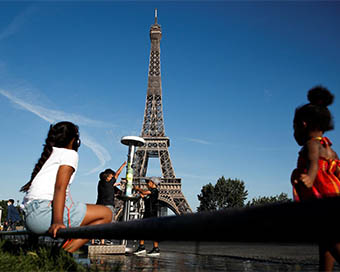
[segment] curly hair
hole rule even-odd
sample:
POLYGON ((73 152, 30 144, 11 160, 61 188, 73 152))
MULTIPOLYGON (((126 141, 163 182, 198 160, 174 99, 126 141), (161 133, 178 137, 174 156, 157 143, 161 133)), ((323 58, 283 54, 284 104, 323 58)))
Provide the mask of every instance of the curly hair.
POLYGON ((326 88, 322 86, 317 86, 309 90, 307 97, 310 103, 299 107, 295 109, 294 123, 298 124, 304 122, 307 124, 307 128, 311 131, 319 130, 325 132, 334 129, 333 118, 328 108, 327 107, 332 104, 334 99, 334 95, 326 88))
MULTIPOLYGON (((20 192, 27 192, 31 185, 33 180, 52 153, 53 147, 57 147, 64 148, 70 143, 72 139, 76 138, 76 141, 79 146, 79 137, 78 126, 77 126, 70 122, 64 121, 58 123, 54 125, 50 125, 50 129, 49 129, 47 137, 45 141, 44 147, 40 157, 34 168, 29 181, 25 185, 21 187, 20 192)), ((73 147, 76 151, 78 147, 77 145, 73 147)))

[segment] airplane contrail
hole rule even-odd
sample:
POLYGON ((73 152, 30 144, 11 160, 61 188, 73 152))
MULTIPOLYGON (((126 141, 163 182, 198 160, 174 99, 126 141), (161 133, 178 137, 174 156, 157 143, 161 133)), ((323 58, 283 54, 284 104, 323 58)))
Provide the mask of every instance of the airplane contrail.
MULTIPOLYGON (((9 92, 3 89, 0 89, 0 94, 8 98, 12 102, 20 106, 24 109, 38 116, 42 119, 50 123, 55 123, 59 121, 67 120, 72 122, 78 125, 95 126, 109 126, 105 122, 94 120, 75 114, 71 114, 61 111, 47 109, 43 107, 29 103, 13 95, 9 92)), ((103 168, 106 163, 111 160, 111 156, 107 150, 84 132, 82 132, 81 136, 82 144, 83 144, 92 150, 99 160, 100 161, 100 165, 86 173, 91 174, 98 171, 103 168)))

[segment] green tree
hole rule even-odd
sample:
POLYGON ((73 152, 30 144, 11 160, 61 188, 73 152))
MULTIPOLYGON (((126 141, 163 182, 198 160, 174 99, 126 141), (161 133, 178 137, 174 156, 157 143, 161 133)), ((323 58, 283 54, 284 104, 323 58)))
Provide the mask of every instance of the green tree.
POLYGON ((218 210, 227 208, 242 207, 244 206, 244 201, 246 200, 248 193, 246 189, 245 191, 245 186, 243 181, 236 179, 229 179, 231 178, 226 179, 223 175, 222 177, 218 179, 214 189, 215 189, 215 195, 217 204, 217 208, 218 210))
POLYGON ((281 194, 273 196, 268 196, 270 197, 265 196, 261 196, 253 198, 250 202, 249 200, 246 206, 248 206, 246 207, 253 206, 268 204, 281 202, 289 202, 293 200, 287 197, 289 196, 285 193, 281 193, 281 194))
POLYGON ((2 209, 1 224, 5 221, 6 221, 7 215, 7 206, 8 208, 7 204, 8 200, 1 200, 0 203, 0 205, 2 209))
POLYGON ((211 211, 229 208, 236 207, 243 207, 248 194, 247 190, 245 190, 245 186, 243 181, 236 179, 227 179, 223 176, 218 179, 216 185, 214 186, 210 183, 202 187, 201 193, 198 197, 199 202, 200 200, 200 205, 197 210, 198 212, 203 211, 211 211))
POLYGON ((207 211, 211 211, 216 210, 216 203, 214 193, 214 186, 210 183, 202 187, 200 195, 197 195, 200 202, 200 206, 197 209, 198 212, 207 211))

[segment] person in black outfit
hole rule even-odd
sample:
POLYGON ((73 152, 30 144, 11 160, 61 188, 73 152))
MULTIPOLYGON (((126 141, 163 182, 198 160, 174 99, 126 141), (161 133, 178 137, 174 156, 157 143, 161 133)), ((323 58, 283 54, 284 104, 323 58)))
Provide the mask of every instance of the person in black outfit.
MULTIPOLYGON (((144 213, 143 218, 147 218, 156 217, 158 216, 159 203, 158 199, 159 193, 159 189, 158 191, 157 187, 160 183, 161 180, 157 177, 150 177, 152 178, 145 179, 148 189, 146 190, 141 189, 140 187, 136 186, 133 188, 138 192, 139 192, 144 201, 145 210, 144 213)), ((153 243, 153 249, 146 254, 149 256, 156 256, 160 255, 159 244, 156 240, 153 243)), ((140 240, 139 242, 139 246, 135 252, 134 254, 137 255, 141 255, 146 253, 145 245, 144 244, 144 240, 140 240)))
POLYGON ((19 213, 17 209, 14 205, 14 199, 9 199, 7 205, 8 203, 8 211, 7 216, 8 230, 16 230, 16 227, 18 223, 19 223, 21 219, 19 213))
MULTIPOLYGON (((116 172, 111 169, 106 169, 105 171, 101 172, 99 176, 100 178, 97 189, 98 192, 96 204, 101 205, 103 205, 111 209, 112 213, 112 222, 114 222, 115 215, 115 211, 114 207, 115 199, 114 194, 115 196, 115 187, 120 185, 120 182, 116 182, 121 172, 126 164, 126 162, 124 162, 116 172)), ((103 245, 105 241, 103 238, 100 243, 103 245)), ((94 244, 94 240, 92 240, 92 244, 94 244)))

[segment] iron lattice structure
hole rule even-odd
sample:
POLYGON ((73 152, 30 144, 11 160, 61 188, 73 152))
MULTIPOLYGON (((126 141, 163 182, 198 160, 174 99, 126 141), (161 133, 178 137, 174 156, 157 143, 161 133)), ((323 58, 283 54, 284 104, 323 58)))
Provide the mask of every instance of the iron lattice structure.
POLYGON ((157 21, 157 12, 155 15, 155 23, 151 26, 150 31, 151 48, 150 53, 148 76, 148 83, 144 118, 141 136, 145 141, 145 145, 136 150, 133 166, 134 170, 134 183, 141 185, 142 187, 146 186, 142 179, 146 176, 149 158, 159 158, 162 175, 161 179, 159 199, 163 205, 171 209, 177 215, 187 213, 192 211, 181 190, 181 179, 176 177, 171 161, 169 151, 170 139, 165 136, 162 102, 161 72, 160 65, 160 42, 162 35, 161 28, 157 21))

